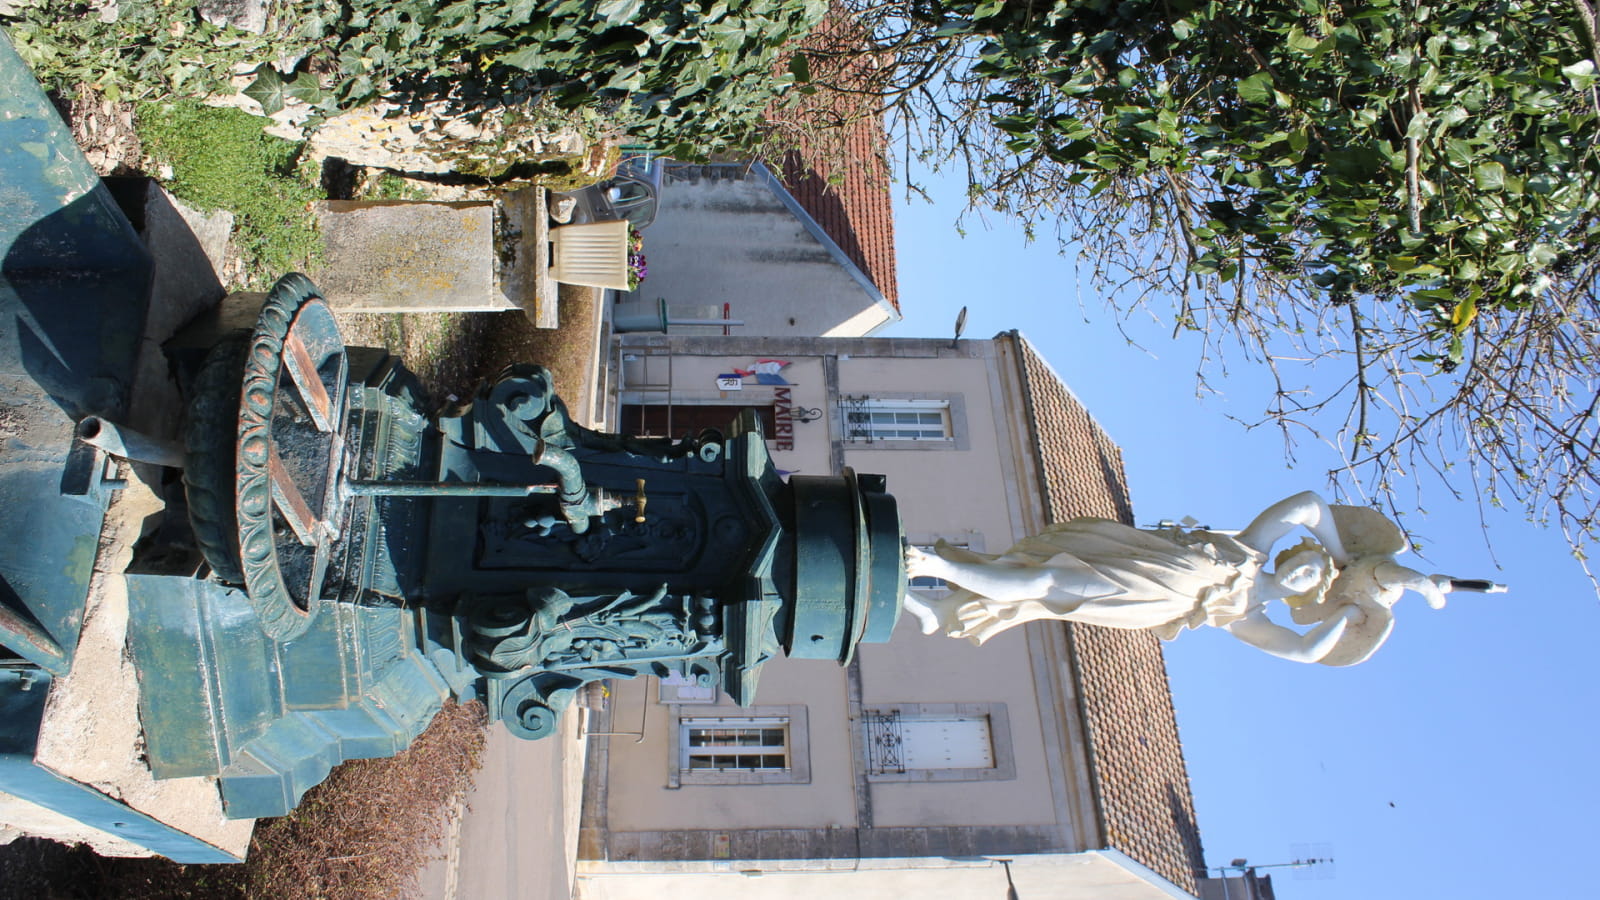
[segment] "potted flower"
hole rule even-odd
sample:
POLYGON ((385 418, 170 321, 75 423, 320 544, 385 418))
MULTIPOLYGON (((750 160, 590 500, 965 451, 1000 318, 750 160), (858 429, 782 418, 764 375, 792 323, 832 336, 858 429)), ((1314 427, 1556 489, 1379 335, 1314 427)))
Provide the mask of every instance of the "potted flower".
POLYGON ((628 276, 629 290, 635 290, 643 279, 648 275, 646 258, 643 252, 643 236, 639 230, 630 225, 629 230, 628 253, 628 276))

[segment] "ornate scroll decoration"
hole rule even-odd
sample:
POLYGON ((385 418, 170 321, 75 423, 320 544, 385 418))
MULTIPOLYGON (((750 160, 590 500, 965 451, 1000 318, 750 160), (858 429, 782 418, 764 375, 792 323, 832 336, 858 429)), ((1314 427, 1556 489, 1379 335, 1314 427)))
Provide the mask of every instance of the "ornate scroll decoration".
POLYGON ((679 672, 706 686, 716 684, 720 670, 718 659, 723 651, 721 612, 714 598, 673 596, 665 584, 647 596, 625 591, 614 597, 574 598, 557 588, 533 588, 522 595, 464 597, 460 608, 465 657, 490 679, 489 694, 491 711, 519 738, 536 739, 553 733, 560 710, 566 708, 581 685, 603 679, 679 672))
POLYGON ((613 598, 575 599, 557 588, 537 587, 520 596, 473 598, 464 604, 468 653, 474 664, 491 673, 505 673, 530 668, 555 671, 613 667, 718 654, 720 617, 710 598, 684 598, 681 606, 664 585, 649 596, 625 591, 613 598))

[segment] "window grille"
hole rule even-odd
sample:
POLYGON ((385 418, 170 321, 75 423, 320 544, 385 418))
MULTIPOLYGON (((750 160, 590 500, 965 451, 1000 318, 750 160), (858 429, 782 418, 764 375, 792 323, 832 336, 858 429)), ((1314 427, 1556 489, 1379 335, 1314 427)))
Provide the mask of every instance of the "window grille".
POLYGON ((995 763, 989 716, 980 715, 940 714, 915 714, 906 716, 895 710, 866 712, 869 775, 903 774, 910 770, 973 770, 994 769, 995 763))
POLYGON ((869 772, 873 774, 904 773, 906 769, 903 759, 903 738, 900 728, 900 716, 897 709, 886 712, 869 711, 865 714, 867 730, 867 743, 869 772))

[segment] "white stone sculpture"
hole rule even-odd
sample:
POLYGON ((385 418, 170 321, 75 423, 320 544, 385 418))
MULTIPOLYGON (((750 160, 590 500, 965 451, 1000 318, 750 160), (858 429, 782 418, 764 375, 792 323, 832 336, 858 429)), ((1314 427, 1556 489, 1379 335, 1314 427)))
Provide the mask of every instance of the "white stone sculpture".
POLYGON ((1268 507, 1244 530, 1231 534, 1202 530, 1143 530, 1105 519, 1078 518, 1022 540, 999 557, 939 544, 932 554, 908 547, 907 574, 940 578, 957 588, 948 596, 931 600, 908 596, 905 607, 920 619, 924 632, 968 638, 979 644, 1013 626, 1037 619, 1061 619, 1117 628, 1150 629, 1169 640, 1186 627, 1215 626, 1266 652, 1293 661, 1346 667, 1366 660, 1388 638, 1393 626, 1392 606, 1407 589, 1422 594, 1433 608, 1441 608, 1452 590, 1504 591, 1503 585, 1425 575, 1394 562, 1410 546, 1399 528, 1378 512, 1364 507, 1331 506, 1314 492, 1303 492, 1268 507), (1276 623, 1267 615, 1273 600, 1283 600, 1293 622, 1309 628, 1302 632, 1276 623), (1301 526, 1314 536, 1269 557, 1274 544, 1301 526))

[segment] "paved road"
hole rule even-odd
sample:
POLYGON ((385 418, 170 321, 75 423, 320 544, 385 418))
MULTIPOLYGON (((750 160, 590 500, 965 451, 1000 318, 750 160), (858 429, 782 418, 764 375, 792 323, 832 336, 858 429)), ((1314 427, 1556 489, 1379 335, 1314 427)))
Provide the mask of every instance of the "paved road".
POLYGON ((584 743, 576 739, 577 709, 568 709, 557 734, 541 741, 525 741, 512 737, 499 725, 492 726, 481 767, 468 800, 453 847, 440 848, 440 857, 420 874, 414 899, 425 900, 570 900, 577 814, 581 799, 581 762, 584 743))

